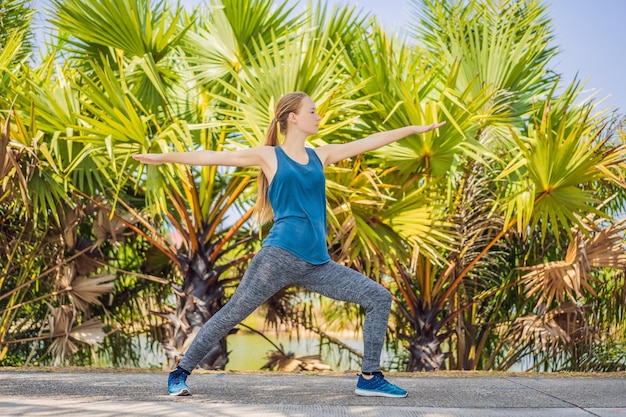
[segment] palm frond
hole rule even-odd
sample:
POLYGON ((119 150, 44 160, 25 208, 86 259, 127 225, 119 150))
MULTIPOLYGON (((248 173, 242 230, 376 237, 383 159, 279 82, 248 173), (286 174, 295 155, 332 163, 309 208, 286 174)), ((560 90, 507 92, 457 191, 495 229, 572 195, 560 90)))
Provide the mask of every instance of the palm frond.
POLYGON ((326 170, 328 197, 327 220, 329 228, 330 246, 330 252, 333 259, 348 264, 353 263, 368 272, 373 268, 378 271, 383 266, 385 257, 404 250, 400 237, 385 222, 383 214, 386 203, 391 198, 384 189, 385 186, 371 169, 359 170, 358 165, 347 162, 335 167, 330 167, 326 170))
POLYGON ((53 354, 55 367, 61 365, 69 358, 80 350, 80 346, 73 342, 72 340, 78 341, 92 346, 96 346, 104 340, 103 323, 97 318, 93 318, 75 326, 77 318, 75 309, 68 305, 63 305, 59 307, 50 307, 49 326, 49 332, 43 335, 54 339, 48 350, 53 354))
POLYGON ((36 11, 28 0, 4 0, 0 7, 0 13, 2 16, 2 24, 0 24, 0 57, 0 69, 6 64, 17 64, 26 59, 33 49, 34 43, 34 32, 31 24, 32 18, 36 11))
POLYGON ((188 33, 182 42, 181 47, 186 56, 186 60, 190 65, 195 75, 196 80, 202 85, 207 85, 224 76, 232 69, 238 70, 241 66, 241 53, 237 38, 225 12, 223 7, 216 7, 199 15, 198 27, 188 33))
POLYGON ((119 49, 137 57, 143 57, 149 54, 157 61, 167 54, 169 50, 177 46, 177 40, 181 35, 176 24, 183 12, 182 7, 177 7, 172 13, 169 9, 170 4, 162 0, 126 0, 122 1, 108 0, 89 1, 67 0, 52 0, 53 12, 50 22, 62 31, 71 34, 76 40, 71 42, 76 46, 88 51, 90 45, 97 45, 103 49, 110 47, 119 49))
POLYGON ((581 230, 576 230, 572 233, 574 237, 567 250, 566 258, 562 261, 556 261, 522 269, 530 271, 522 279, 527 289, 526 297, 538 296, 537 304, 550 306, 553 299, 562 304, 566 296, 573 300, 581 299, 584 289, 595 296, 596 294, 591 284, 596 281, 592 273, 594 267, 621 269, 626 268, 626 251, 623 246, 624 242, 623 232, 626 228, 626 220, 621 220, 599 231, 595 224, 587 225, 587 233, 596 232, 588 238, 581 230))
POLYGON ((618 154, 622 146, 606 146, 605 142, 597 139, 603 129, 602 122, 605 116, 601 113, 592 114, 592 107, 585 105, 565 108, 563 103, 580 94, 580 88, 570 88, 568 94, 555 98, 550 96, 540 104, 543 113, 528 126, 528 135, 524 136, 511 128, 512 135, 520 152, 508 160, 508 164, 499 175, 498 179, 507 179, 508 189, 505 194, 506 215, 507 223, 511 220, 516 222, 519 233, 540 224, 543 237, 550 226, 552 235, 558 236, 560 228, 569 231, 572 225, 583 227, 579 220, 587 213, 601 214, 595 207, 598 202, 594 196, 593 190, 595 182, 618 180, 615 175, 606 173, 615 170, 621 170, 622 161, 618 154))
POLYGON ((509 336, 510 340, 520 340, 534 347, 535 352, 549 352, 558 349, 584 337, 591 335, 594 331, 587 322, 582 308, 572 301, 558 306, 551 310, 539 315, 530 315, 517 318, 514 322, 509 336))
POLYGON ((172 9, 171 3, 165 1, 141 0, 125 0, 121 2, 112 0, 98 1, 52 0, 54 9, 51 21, 60 31, 70 34, 68 43, 75 47, 74 53, 83 58, 77 61, 81 65, 87 62, 84 58, 91 57, 94 61, 103 63, 112 60, 117 66, 131 90, 143 102, 145 107, 155 112, 162 108, 167 99, 167 90, 173 87, 179 80, 178 74, 173 70, 167 58, 180 42, 190 28, 192 23, 188 23, 183 27, 179 26, 185 10, 178 4, 172 9))
POLYGON ((99 305, 101 305, 99 297, 114 290, 114 282, 117 277, 113 274, 108 274, 96 275, 88 277, 79 275, 74 264, 70 264, 62 268, 59 274, 59 286, 61 290, 69 294, 72 304, 84 312, 88 311, 87 307, 89 303, 99 305))
POLYGON ((546 66, 556 54, 556 48, 551 45, 553 34, 546 6, 534 1, 514 2, 501 2, 496 0, 444 3, 432 0, 423 1, 421 6, 417 0, 413 0, 413 15, 421 23, 414 26, 412 34, 431 51, 441 57, 449 68, 460 62, 457 89, 461 91, 471 88, 471 97, 479 97, 483 88, 491 89, 496 93, 486 107, 495 106, 499 108, 498 113, 505 117, 512 116, 516 118, 525 114, 532 105, 538 92, 545 90, 545 86, 554 80, 555 76, 546 66))
POLYGON ((103 330, 104 325, 99 318, 93 318, 86 321, 79 325, 72 328, 69 335, 72 339, 85 343, 91 346, 97 346, 102 343, 106 335, 103 330))
POLYGON ((78 276, 72 280, 71 285, 70 295, 74 304, 79 308, 85 312, 87 308, 87 303, 101 305, 99 298, 101 295, 112 292, 114 289, 114 282, 116 278, 115 274, 105 274, 86 277, 78 276))
POLYGON ((435 193, 438 187, 436 183, 432 183, 418 188, 406 194, 395 193, 396 201, 387 205, 383 213, 383 217, 393 230, 397 232, 412 251, 417 250, 430 258, 432 262, 440 264, 446 263, 443 254, 450 250, 459 237, 454 229, 454 224, 449 221, 435 193))

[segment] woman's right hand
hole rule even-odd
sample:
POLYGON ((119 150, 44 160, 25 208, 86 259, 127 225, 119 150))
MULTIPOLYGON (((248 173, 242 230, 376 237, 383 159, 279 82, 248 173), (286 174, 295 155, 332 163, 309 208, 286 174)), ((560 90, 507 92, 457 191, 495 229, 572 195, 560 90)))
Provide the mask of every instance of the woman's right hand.
POLYGON ((162 154, 154 153, 149 153, 147 154, 137 154, 132 156, 134 159, 142 163, 147 164, 153 165, 158 164, 162 164, 162 154))

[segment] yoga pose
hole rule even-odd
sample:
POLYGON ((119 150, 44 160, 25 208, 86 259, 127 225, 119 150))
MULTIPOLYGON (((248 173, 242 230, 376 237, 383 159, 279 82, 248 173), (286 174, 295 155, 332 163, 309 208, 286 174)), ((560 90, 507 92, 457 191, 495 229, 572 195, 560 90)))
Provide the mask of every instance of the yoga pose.
POLYGON ((358 272, 331 260, 328 253, 326 238, 326 199, 324 167, 368 151, 376 149, 413 134, 420 134, 441 127, 445 122, 422 126, 411 126, 373 134, 365 138, 347 143, 325 145, 313 149, 305 146, 306 138, 317 133, 320 119, 313 101, 307 94, 297 92, 284 95, 276 104, 275 117, 268 129, 265 145, 237 151, 217 151, 203 150, 190 152, 134 155, 135 159, 146 164, 179 163, 193 165, 260 166, 257 213, 263 221, 273 217, 274 223, 260 250, 252 260, 237 289, 229 301, 204 324, 175 370, 170 373, 168 380, 169 395, 190 395, 190 390, 186 383, 187 377, 211 349, 232 329, 275 293, 285 286, 296 285, 334 299, 356 303, 365 308, 366 313, 363 328, 364 350, 362 372, 359 376, 355 394, 366 396, 405 397, 407 392, 386 380, 380 371, 380 360, 391 304, 391 295, 384 287, 358 272), (283 144, 278 144, 278 129, 284 137, 283 144))

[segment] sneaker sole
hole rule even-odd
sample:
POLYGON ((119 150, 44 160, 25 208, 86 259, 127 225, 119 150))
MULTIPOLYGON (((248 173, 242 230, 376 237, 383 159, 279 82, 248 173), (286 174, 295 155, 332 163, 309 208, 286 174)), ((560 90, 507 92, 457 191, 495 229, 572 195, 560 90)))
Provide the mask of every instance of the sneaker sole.
POLYGON ((355 389, 355 394, 360 396, 375 397, 401 398, 407 397, 408 393, 403 394, 405 395, 400 395, 381 392, 358 389, 359 388, 355 389))
POLYGON ((183 390, 173 393, 169 393, 170 396, 189 396, 191 395, 190 391, 186 389, 181 389, 183 390))

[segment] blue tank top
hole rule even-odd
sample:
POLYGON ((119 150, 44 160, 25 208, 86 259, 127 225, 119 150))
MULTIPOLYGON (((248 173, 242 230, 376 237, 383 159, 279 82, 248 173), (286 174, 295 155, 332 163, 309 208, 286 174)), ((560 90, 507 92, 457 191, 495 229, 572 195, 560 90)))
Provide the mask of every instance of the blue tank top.
POLYGON ((291 159, 280 147, 276 146, 277 170, 268 189, 268 198, 274 213, 274 224, 263 244, 279 247, 312 264, 322 264, 330 260, 327 247, 326 236, 326 198, 325 179, 323 171, 323 165, 313 149, 305 148, 309 159, 307 164, 301 164, 291 159))

